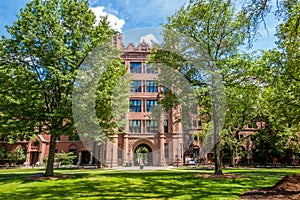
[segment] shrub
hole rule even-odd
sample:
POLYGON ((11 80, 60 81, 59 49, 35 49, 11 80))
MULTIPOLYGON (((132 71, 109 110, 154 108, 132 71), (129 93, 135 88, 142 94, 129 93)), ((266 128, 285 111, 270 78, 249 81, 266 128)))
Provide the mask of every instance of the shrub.
POLYGON ((0 150, 0 165, 5 163, 3 162, 6 160, 7 160, 8 153, 7 150, 0 150))
POLYGON ((63 153, 56 153, 55 156, 55 162, 57 162, 61 164, 62 165, 71 165, 73 164, 73 160, 77 157, 73 152, 68 152, 70 153, 61 152, 63 153))
POLYGON ((18 148, 14 151, 12 151, 8 152, 8 156, 7 157, 10 163, 13 164, 11 163, 19 164, 25 162, 26 158, 26 154, 25 150, 21 147, 18 148))

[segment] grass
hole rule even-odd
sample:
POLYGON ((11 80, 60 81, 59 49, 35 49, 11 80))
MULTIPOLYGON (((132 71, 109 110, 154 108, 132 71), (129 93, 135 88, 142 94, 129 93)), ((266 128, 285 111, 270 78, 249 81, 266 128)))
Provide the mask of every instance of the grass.
POLYGON ((243 174, 246 178, 232 179, 208 179, 195 177, 195 174, 204 173, 212 173, 212 170, 179 170, 157 171, 128 171, 106 170, 75 170, 67 169, 54 171, 57 173, 72 174, 74 178, 55 180, 27 180, 26 177, 33 176, 42 170, 32 169, 24 169, 22 170, 0 170, 0 199, 97 199, 149 199, 198 199, 237 199, 241 193, 251 189, 272 186, 286 174, 300 173, 300 169, 256 169, 252 170, 248 169, 229 170, 225 170, 225 173, 232 173, 243 174))

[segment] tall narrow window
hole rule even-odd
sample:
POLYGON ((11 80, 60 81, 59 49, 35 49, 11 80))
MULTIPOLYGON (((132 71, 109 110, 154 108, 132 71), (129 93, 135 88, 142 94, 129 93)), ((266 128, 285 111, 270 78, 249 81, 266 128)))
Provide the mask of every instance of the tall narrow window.
POLYGON ((129 132, 132 133, 141 133, 141 120, 129 120, 129 132))
POLYGON ((141 100, 130 100, 130 112, 141 112, 141 100))
POLYGON ((146 73, 151 74, 157 74, 157 68, 156 70, 155 66, 151 65, 150 63, 146 63, 146 73))
POLYGON ((198 127, 201 127, 202 125, 202 123, 200 119, 198 122, 198 127))
POLYGON ((146 103, 146 111, 148 112, 152 111, 152 110, 157 104, 157 100, 147 100, 146 103))
POLYGON ((146 127, 147 133, 157 133, 158 131, 158 121, 156 120, 147 120, 146 123, 146 127))
POLYGON ((122 159, 123 155, 123 150, 122 149, 118 149, 118 159, 122 159))
POLYGON ((164 120, 164 133, 168 133, 168 120, 164 120))
POLYGON ((146 81, 146 92, 158 92, 158 87, 157 83, 156 83, 153 81, 146 81))
POLYGON ((130 72, 133 73, 142 73, 142 63, 140 62, 131 62, 130 65, 130 72))
POLYGON ((165 143, 164 146, 164 150, 165 158, 169 158, 169 147, 168 143, 165 143))
POLYGON ((79 141, 80 139, 79 134, 77 132, 75 135, 75 141, 79 141))
POLYGON ((142 92, 141 81, 137 80, 135 80, 131 82, 130 87, 130 92, 142 92))

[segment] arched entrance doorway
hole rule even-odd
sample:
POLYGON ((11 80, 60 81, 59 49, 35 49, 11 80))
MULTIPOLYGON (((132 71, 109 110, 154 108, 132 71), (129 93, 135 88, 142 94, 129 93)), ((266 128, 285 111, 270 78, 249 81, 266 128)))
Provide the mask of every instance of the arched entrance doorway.
POLYGON ((146 144, 139 144, 134 150, 134 165, 136 166, 140 166, 138 165, 142 164, 146 166, 152 166, 153 164, 153 153, 151 147, 146 144))

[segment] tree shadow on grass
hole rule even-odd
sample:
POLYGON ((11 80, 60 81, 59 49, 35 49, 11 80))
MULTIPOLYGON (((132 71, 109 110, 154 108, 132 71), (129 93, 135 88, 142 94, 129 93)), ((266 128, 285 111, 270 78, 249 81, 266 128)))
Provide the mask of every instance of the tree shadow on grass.
POLYGON ((149 198, 160 199, 222 199, 226 198, 231 199, 236 199, 242 193, 248 190, 261 187, 265 185, 273 184, 281 177, 260 175, 249 176, 245 178, 235 179, 217 179, 201 178, 194 176, 200 172, 161 171, 150 172, 148 171, 141 171, 129 172, 119 171, 98 173, 88 172, 74 174, 75 178, 56 180, 34 181, 27 181, 23 179, 16 179, 7 183, 13 185, 20 185, 21 180, 21 187, 11 188, 5 191, 0 187, 1 198, 6 199, 43 199, 47 198, 54 199, 145 199, 149 198))
MULTIPOLYGON (((39 177, 43 175, 44 172, 42 171, 30 171, 32 172, 22 173, 15 173, 7 174, 9 173, 1 174, 0 175, 0 184, 4 184, 13 183, 17 181, 19 184, 23 184, 35 182, 37 181, 38 182, 44 181, 43 179, 39 179, 39 177)), ((85 172, 78 173, 74 174, 69 171, 67 172, 69 173, 55 173, 55 175, 65 174, 70 176, 68 177, 71 178, 80 178, 85 177, 89 175, 89 173, 85 172)), ((66 179, 64 178, 56 177, 58 178, 53 177, 55 178, 52 179, 66 179)))

